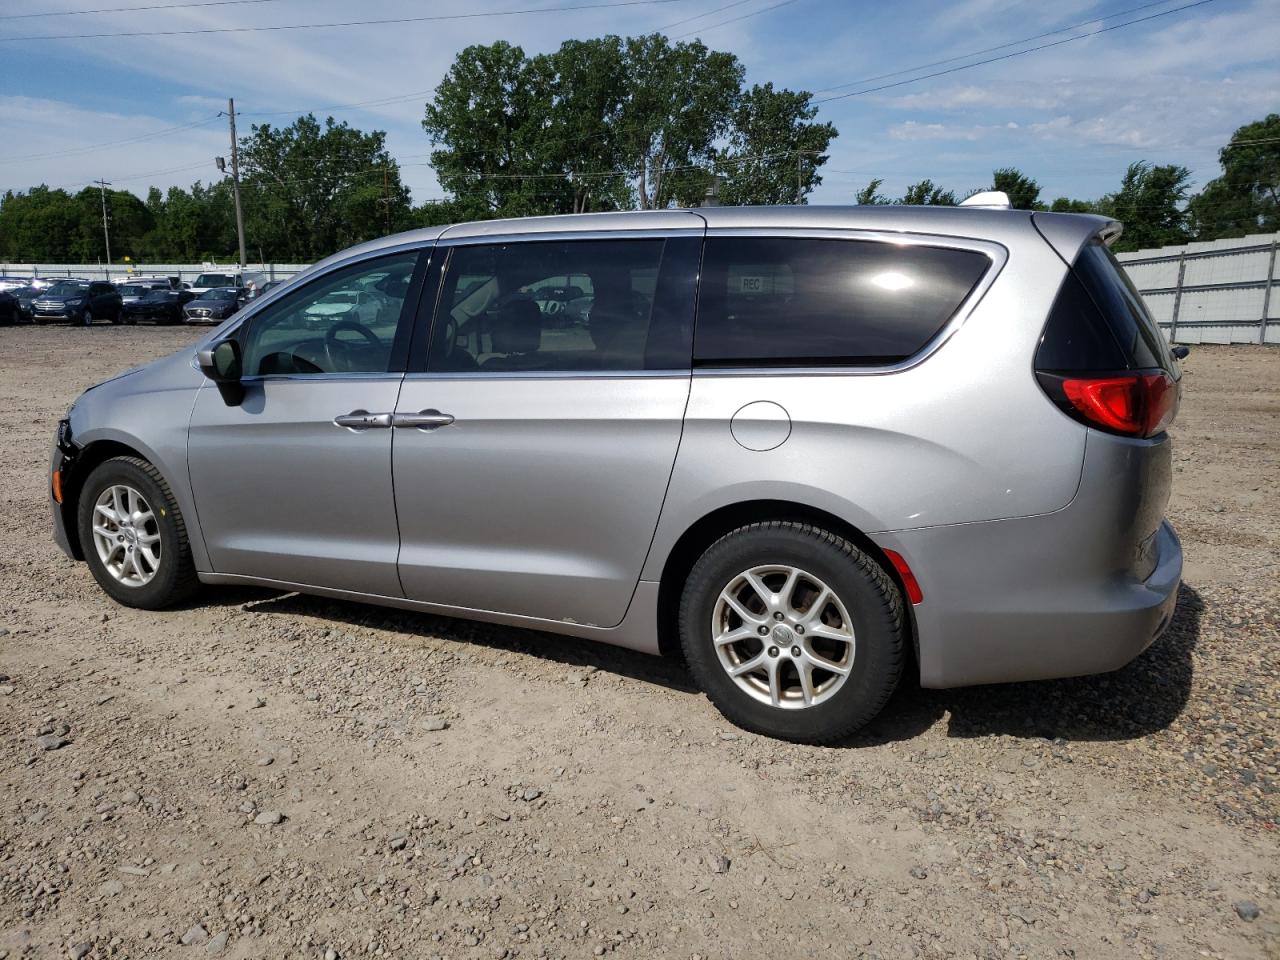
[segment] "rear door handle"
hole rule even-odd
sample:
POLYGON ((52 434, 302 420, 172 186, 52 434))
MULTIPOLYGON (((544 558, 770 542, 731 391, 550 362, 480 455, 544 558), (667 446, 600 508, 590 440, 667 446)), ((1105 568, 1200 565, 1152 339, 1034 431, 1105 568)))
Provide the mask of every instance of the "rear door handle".
POLYGON ((347 414, 336 416, 333 420, 334 424, 357 432, 373 428, 388 428, 392 426, 392 415, 388 413, 373 414, 360 408, 347 414))
POLYGON ((407 414, 397 413, 393 415, 391 422, 393 426, 406 428, 415 427, 421 430, 428 431, 454 423, 455 419, 452 415, 446 414, 434 409, 427 409, 415 414, 407 414))

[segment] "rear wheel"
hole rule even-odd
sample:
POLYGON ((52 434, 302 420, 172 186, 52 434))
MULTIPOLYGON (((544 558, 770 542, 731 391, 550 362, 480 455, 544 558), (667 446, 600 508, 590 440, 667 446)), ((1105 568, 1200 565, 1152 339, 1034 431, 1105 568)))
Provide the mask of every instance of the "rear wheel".
POLYGON ((680 637, 685 656, 703 691, 731 722, 756 732, 798 742, 823 743, 844 739, 871 720, 889 699, 902 673, 904 607, 896 585, 872 558, 845 539, 808 524, 776 521, 741 527, 712 544, 694 566, 685 584, 680 611, 680 637))
POLYGON ((81 319, 82 326, 89 327, 94 323, 94 317, 90 309, 86 308, 83 313, 81 319))
POLYGON ((95 578, 104 591, 124 605, 148 609, 161 609, 185 599, 194 591, 197 581, 183 518, 166 482, 153 465, 135 457, 119 457, 104 462, 91 472, 82 489, 78 503, 78 531, 86 560, 95 578))

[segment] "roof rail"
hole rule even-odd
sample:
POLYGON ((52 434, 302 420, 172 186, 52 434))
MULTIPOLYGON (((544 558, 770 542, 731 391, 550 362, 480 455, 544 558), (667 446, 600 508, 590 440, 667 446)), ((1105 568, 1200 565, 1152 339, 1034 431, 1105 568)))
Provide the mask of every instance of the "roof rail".
POLYGON ((1011 203, 1007 193, 1000 191, 985 191, 974 194, 962 201, 958 206, 965 207, 976 207, 998 209, 1011 209, 1011 203))

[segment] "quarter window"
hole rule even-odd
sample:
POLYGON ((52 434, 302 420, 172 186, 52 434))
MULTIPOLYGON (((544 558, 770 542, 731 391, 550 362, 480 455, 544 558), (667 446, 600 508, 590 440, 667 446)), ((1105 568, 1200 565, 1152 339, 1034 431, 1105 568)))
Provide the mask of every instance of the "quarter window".
POLYGON ((900 361, 918 352, 949 320, 989 267, 990 258, 976 251, 870 241, 786 238, 720 238, 708 239, 694 341, 694 360, 701 365, 800 364, 880 364, 900 361))
POLYGON ((403 337, 402 316, 419 255, 414 251, 349 266, 318 278, 285 299, 270 306, 252 318, 242 336, 245 372, 249 375, 356 373, 387 372, 398 333, 403 337))
POLYGON ((428 370, 437 372, 618 371, 687 367, 691 292, 688 312, 670 308, 658 291, 665 246, 683 242, 654 239, 539 241, 454 247, 441 290, 428 359, 428 370))

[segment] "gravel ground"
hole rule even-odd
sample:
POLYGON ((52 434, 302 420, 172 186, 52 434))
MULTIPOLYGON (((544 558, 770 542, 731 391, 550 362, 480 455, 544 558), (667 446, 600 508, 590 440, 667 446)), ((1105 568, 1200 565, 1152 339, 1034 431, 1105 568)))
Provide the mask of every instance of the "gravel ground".
POLYGON ((1197 348, 1187 363, 1185 403, 1176 426, 1176 491, 1170 512, 1187 549, 1186 585, 1170 632, 1131 666, 1105 677, 937 692, 906 684, 875 724, 846 748, 797 747, 731 730, 674 663, 556 637, 290 595, 208 588, 191 607, 158 615, 114 606, 51 542, 45 501, 47 445, 56 420, 83 386, 189 341, 191 330, 0 328, 0 423, 9 453, 0 475, 0 959, 23 957, 728 957, 1280 957, 1277 717, 1280 713, 1280 467, 1280 354, 1261 348, 1197 348))

